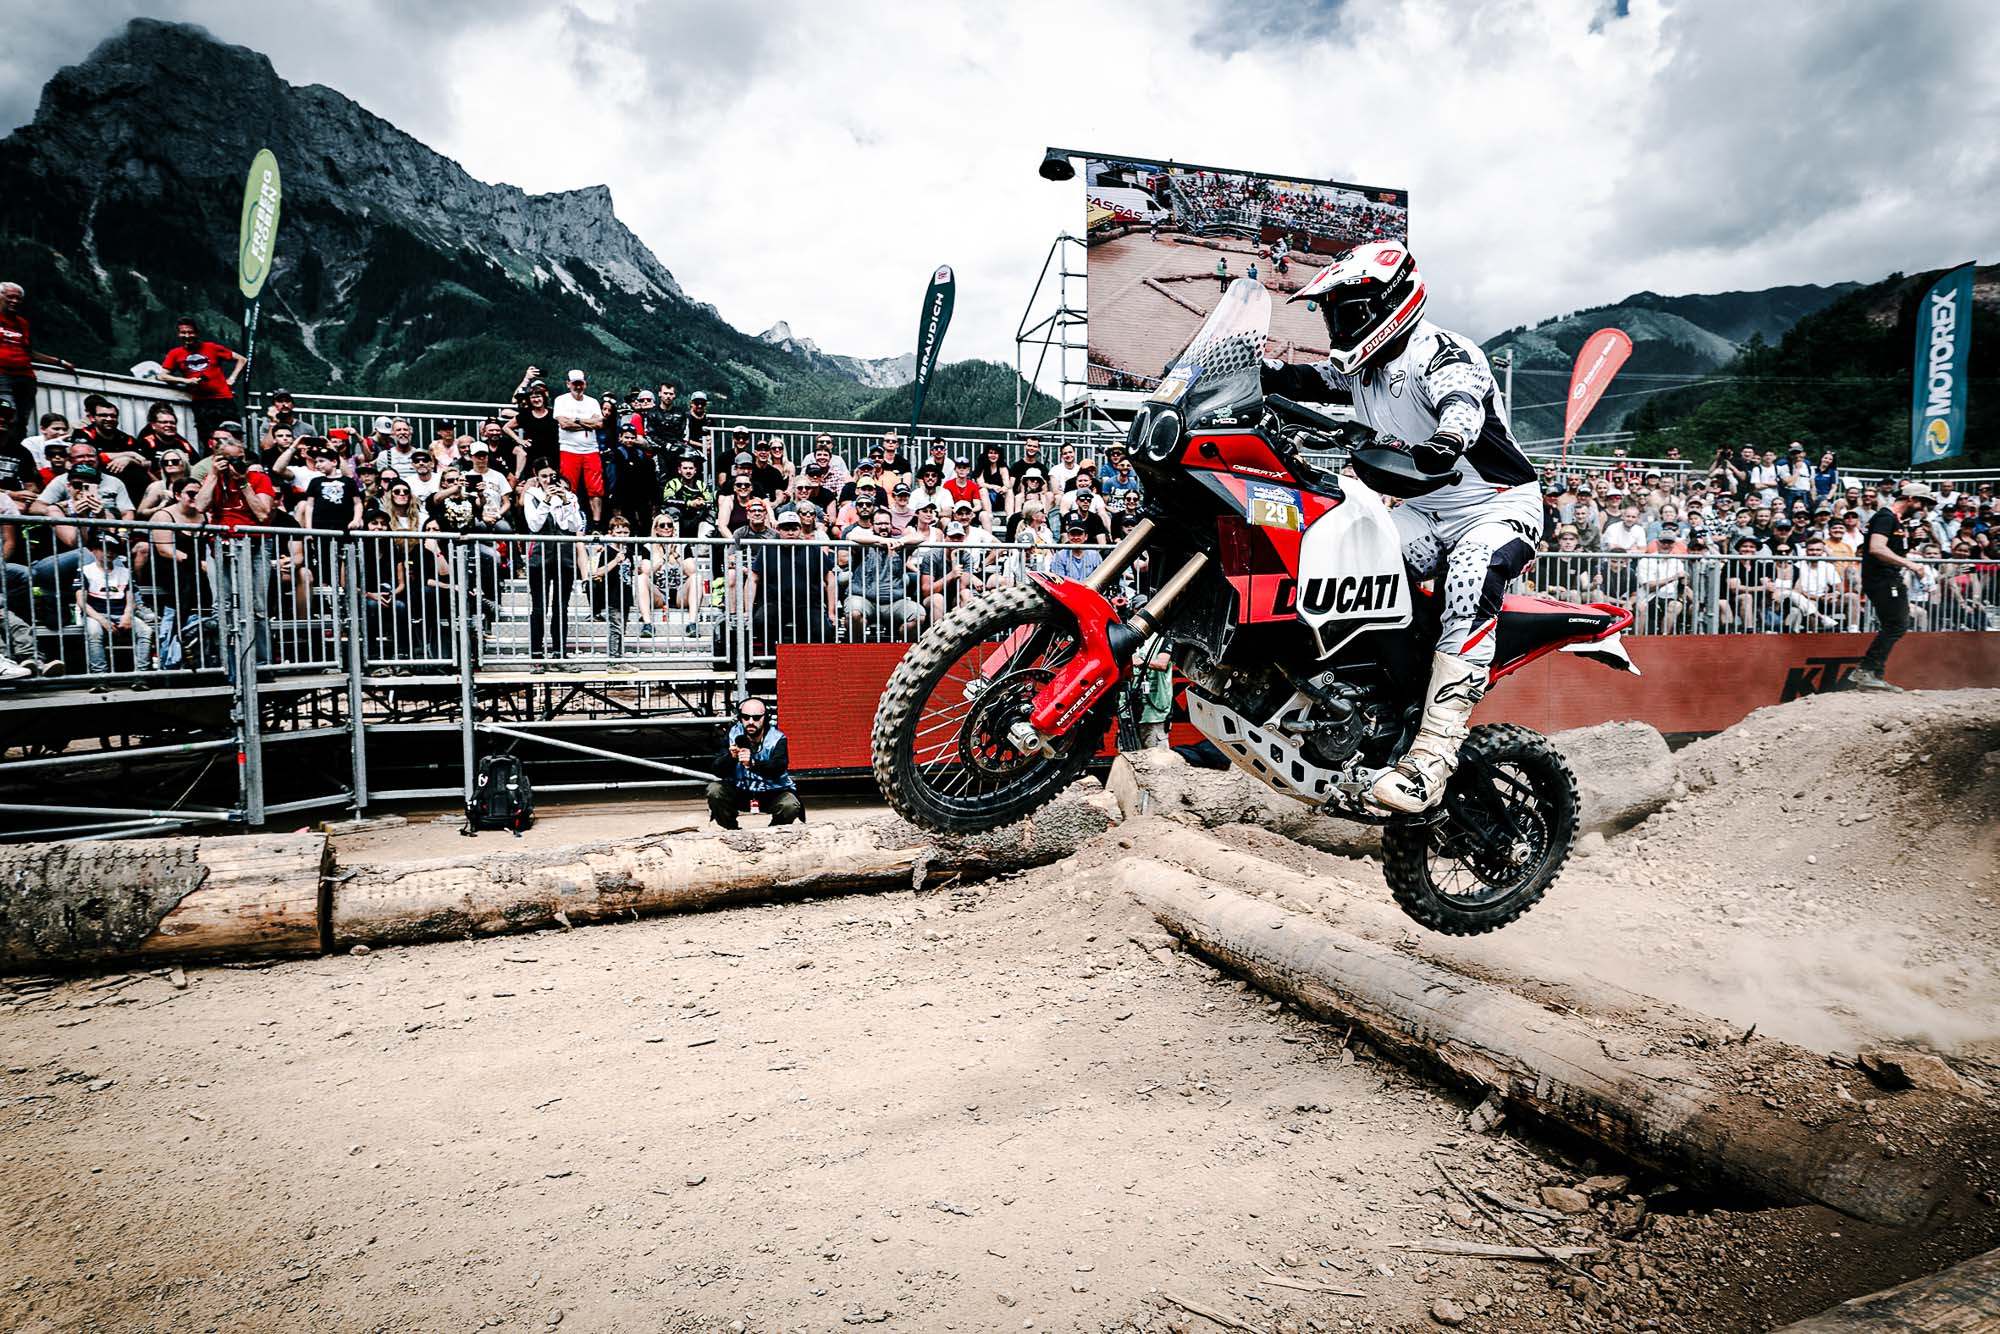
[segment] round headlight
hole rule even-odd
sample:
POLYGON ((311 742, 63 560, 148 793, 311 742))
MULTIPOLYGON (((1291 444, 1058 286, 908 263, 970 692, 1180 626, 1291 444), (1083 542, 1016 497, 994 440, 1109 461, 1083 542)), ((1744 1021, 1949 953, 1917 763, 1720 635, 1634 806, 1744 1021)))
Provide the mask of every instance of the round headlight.
POLYGON ((1157 462, 1167 462, 1176 456, 1182 444, 1182 424, 1180 414, 1171 408, 1160 408, 1153 413, 1145 448, 1148 457, 1157 462))
POLYGON ((1150 403, 1141 403, 1137 408, 1127 435, 1126 446, 1128 454, 1139 456, 1144 454, 1151 427, 1151 419, 1155 406, 1150 403))

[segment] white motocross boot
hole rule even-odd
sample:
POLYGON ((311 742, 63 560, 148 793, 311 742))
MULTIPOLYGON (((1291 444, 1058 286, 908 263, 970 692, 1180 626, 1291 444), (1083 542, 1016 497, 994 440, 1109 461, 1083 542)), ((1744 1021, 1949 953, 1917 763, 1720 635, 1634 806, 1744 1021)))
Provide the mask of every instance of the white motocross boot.
POLYGON ((1420 730, 1407 753, 1375 783, 1369 795, 1374 804, 1392 811, 1414 814, 1430 809, 1442 799, 1449 777, 1457 765, 1459 748, 1467 733, 1469 716, 1484 692, 1488 670, 1455 655, 1435 653, 1420 730))

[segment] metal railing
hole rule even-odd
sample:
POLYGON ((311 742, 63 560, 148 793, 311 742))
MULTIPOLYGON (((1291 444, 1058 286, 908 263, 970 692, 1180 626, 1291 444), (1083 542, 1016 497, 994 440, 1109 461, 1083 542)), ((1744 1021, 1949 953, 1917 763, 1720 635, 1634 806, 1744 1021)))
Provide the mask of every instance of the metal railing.
MULTIPOLYGON (((1518 586, 1565 602, 1613 602, 1634 611, 1633 634, 1684 634, 1873 632, 1878 625, 1862 589, 1860 559, 1834 556, 1553 552, 1540 554, 1518 586)), ((1920 559, 1924 576, 1906 575, 1914 629, 1980 631, 2000 628, 2000 563, 1920 559)))
MULTIPOLYGON (((36 685, 80 687, 244 670, 340 672, 354 665, 369 676, 464 677, 467 673, 577 671, 740 676, 769 667, 778 644, 910 641, 968 598, 1048 570, 1082 578, 1101 559, 1102 545, 992 541, 980 531, 896 548, 822 538, 625 536, 400 530, 352 532, 31 517, 7 520, 0 586, 7 658, 48 674, 36 685)), ((1540 555, 1517 587, 1574 602, 1612 601, 1635 610, 1635 634, 1872 630, 1856 558, 1555 552, 1540 555)), ((1908 582, 1917 624, 1926 629, 1977 630, 2000 627, 2000 563, 1942 559, 1908 582)), ((1142 564, 1126 579, 1123 595, 1141 596, 1152 577, 1142 564)))
MULTIPOLYGON (((37 367, 38 389, 34 416, 58 412, 75 428, 81 428, 88 421, 83 405, 86 398, 94 394, 108 399, 119 407, 121 429, 134 434, 142 430, 154 405, 164 403, 174 409, 182 438, 193 439, 195 424, 191 398, 183 387, 127 374, 81 369, 72 372, 46 367, 37 367)), ((31 441, 38 430, 38 421, 21 423, 31 441)))

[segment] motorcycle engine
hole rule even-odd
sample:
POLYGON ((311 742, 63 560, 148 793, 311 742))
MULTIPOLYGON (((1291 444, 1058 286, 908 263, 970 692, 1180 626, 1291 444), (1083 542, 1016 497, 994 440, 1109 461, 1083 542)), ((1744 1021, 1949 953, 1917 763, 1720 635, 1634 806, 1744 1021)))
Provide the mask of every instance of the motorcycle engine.
POLYGON ((1355 753, 1370 730, 1370 719, 1365 704, 1366 692, 1356 685, 1334 680, 1331 673, 1325 673, 1308 684, 1307 693, 1314 699, 1310 719, 1291 730, 1301 736, 1302 748, 1308 758, 1328 769, 1339 768, 1355 753))

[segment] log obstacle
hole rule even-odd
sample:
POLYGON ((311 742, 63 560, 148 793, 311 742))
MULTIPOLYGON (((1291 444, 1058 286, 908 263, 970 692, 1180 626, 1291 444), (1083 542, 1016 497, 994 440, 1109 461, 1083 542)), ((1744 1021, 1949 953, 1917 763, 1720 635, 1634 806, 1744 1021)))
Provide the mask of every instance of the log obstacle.
POLYGON ((322 834, 138 839, 119 842, 0 845, 0 967, 17 971, 128 958, 171 959, 312 954, 322 949, 323 903, 331 846, 322 834))
POLYGON ((1775 1334, 1989 1334, 2000 1329, 2000 1251, 1990 1251, 1955 1266, 1884 1291, 1849 1300, 1822 1313, 1784 1327, 1775 1334))
MULTIPOLYGON (((1765 1040, 1755 1046, 1701 1047, 1698 1035, 1600 1026, 1159 862, 1136 858, 1120 868, 1122 885, 1169 931, 1198 954, 1322 1018, 1350 1023, 1402 1062, 1556 1122, 1633 1160, 1699 1183, 1741 1190, 1778 1203, 1819 1203, 1861 1220, 1894 1225, 1938 1223, 1976 1214, 1989 1227, 2000 1226, 1977 1193, 1988 1186, 1996 1126, 1982 1099, 1974 1101, 1924 1089, 1845 1100, 1826 1057, 1765 1040), (1783 1079, 1783 1099, 1765 1091, 1771 1078, 1783 1079)), ((1285 872, 1269 863, 1268 886, 1285 872)))
POLYGON ((1116 808, 1093 783, 1078 786, 1027 821, 979 836, 935 836, 890 816, 849 824, 803 824, 768 830, 660 835, 551 849, 497 852, 491 842, 467 845, 466 856, 411 863, 362 863, 336 868, 330 842, 323 833, 95 842, 0 846, 0 971, 35 971, 139 958, 213 959, 313 954, 357 944, 390 945, 717 907, 745 902, 982 878, 1045 864, 1069 855, 1113 822, 1116 808))
POLYGON ((1046 864, 1069 855, 1112 823, 1110 804, 1091 782, 1021 823, 982 835, 940 836, 887 816, 850 824, 795 825, 776 829, 699 835, 664 835, 554 849, 398 864, 360 865, 344 871, 333 895, 332 933, 335 946, 399 944, 668 912, 685 912, 769 899, 834 894, 896 886, 919 887, 953 877, 981 878, 1046 864))

